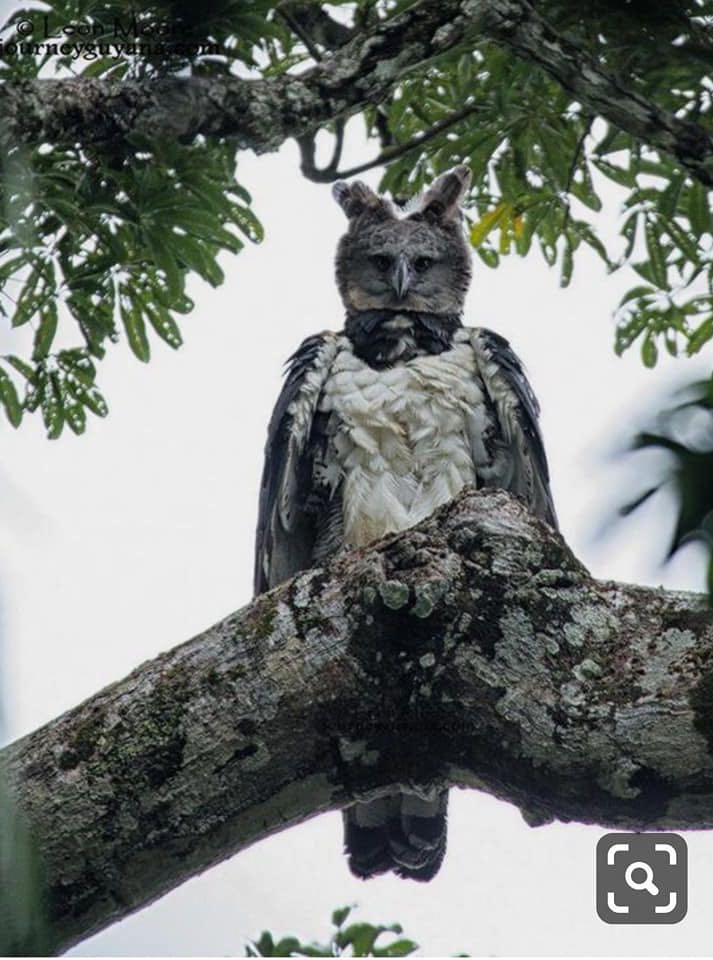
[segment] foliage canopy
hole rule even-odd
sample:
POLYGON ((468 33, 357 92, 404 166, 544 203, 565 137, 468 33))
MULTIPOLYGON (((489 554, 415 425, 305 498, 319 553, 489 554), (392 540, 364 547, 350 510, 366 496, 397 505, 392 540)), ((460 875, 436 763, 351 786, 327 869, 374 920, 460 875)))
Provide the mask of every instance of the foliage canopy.
MULTIPOLYGON (((713 338, 713 223, 707 182, 688 171, 676 155, 632 134, 570 93, 567 85, 470 24, 447 52, 407 69, 381 101, 361 103, 362 118, 376 151, 373 166, 384 166, 381 188, 404 200, 445 169, 465 161, 473 171, 473 186, 466 213, 474 252, 487 267, 496 268, 503 257, 540 255, 567 287, 584 248, 594 251, 607 271, 627 270, 632 285, 615 309, 617 353, 636 346, 645 365, 653 368, 661 351, 692 356, 713 338), (613 196, 619 211, 618 237, 602 235, 598 214, 613 196)), ((258 243, 263 233, 246 188, 236 178, 237 139, 195 137, 181 143, 137 135, 124 142, 16 142, 4 129, 0 191, 0 310, 18 332, 16 351, 0 357, 0 403, 14 427, 30 412, 41 411, 49 438, 57 438, 65 427, 82 434, 89 413, 104 417, 108 407, 97 385, 97 366, 109 344, 124 339, 138 359, 148 362, 155 337, 176 349, 182 342, 179 321, 193 309, 185 289, 190 273, 216 286, 224 279, 219 255, 240 252, 246 239, 258 243)), ((135 0, 129 5, 102 0, 52 0, 48 5, 16 9, 2 29, 0 77, 6 85, 70 75, 116 83, 176 76, 208 79, 233 74, 260 82, 302 73, 314 64, 349 53, 350 42, 387 22, 435 7, 433 0, 363 0, 318 4, 287 0, 209 0, 197 9, 185 0, 135 0), (118 19, 128 31, 120 49, 98 29, 118 19), (65 48, 35 42, 47 37, 73 41, 65 48)), ((663 5, 617 0, 545 0, 536 7, 551 37, 563 39, 604 76, 661 111, 710 131, 713 0, 670 0, 663 5)), ((338 169, 347 107, 325 125, 336 141, 333 161, 321 171, 314 164, 314 129, 300 139, 304 174, 322 182, 358 172, 338 169)), ((707 537, 713 500, 706 493, 686 515, 699 517, 689 534, 707 537)))

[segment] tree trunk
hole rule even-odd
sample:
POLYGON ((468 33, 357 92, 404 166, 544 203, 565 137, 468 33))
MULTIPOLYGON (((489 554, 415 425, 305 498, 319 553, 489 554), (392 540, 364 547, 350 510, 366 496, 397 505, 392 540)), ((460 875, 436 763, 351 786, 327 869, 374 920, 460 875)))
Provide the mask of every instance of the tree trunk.
POLYGON ((233 137, 240 148, 250 148, 260 153, 277 149, 287 138, 305 136, 334 119, 347 117, 385 99, 402 80, 446 52, 487 37, 510 48, 514 54, 545 69, 577 98, 588 113, 601 116, 650 146, 676 158, 690 174, 707 185, 713 185, 713 139, 708 131, 694 122, 676 117, 610 77, 594 57, 550 28, 527 0, 422 0, 402 14, 358 34, 306 73, 263 80, 244 79, 233 76, 152 78, 147 81, 122 81, 85 78, 4 83, 0 87, 0 115, 7 142, 100 143, 118 154, 133 148, 127 140, 134 134, 190 139, 198 134, 233 137))
MULTIPOLYGON (((627 828, 706 828, 713 825, 713 620, 703 596, 593 580, 558 536, 504 491, 467 492, 414 529, 301 574, 0 753, 0 767, 42 857, 46 879, 48 949, 61 951, 273 831, 402 783, 457 785, 479 788, 518 805, 533 825, 557 818, 627 828)), ((29 944, 10 945, 18 953, 29 944)))

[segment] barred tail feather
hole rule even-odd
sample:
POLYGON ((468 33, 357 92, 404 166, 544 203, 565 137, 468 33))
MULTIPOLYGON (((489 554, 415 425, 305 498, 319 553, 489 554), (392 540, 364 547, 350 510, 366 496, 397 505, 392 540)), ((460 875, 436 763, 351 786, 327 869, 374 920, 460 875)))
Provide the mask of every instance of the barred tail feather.
POLYGON ((366 803, 358 803, 344 810, 345 849, 349 859, 350 871, 364 880, 391 870, 401 877, 425 882, 433 878, 440 868, 446 850, 448 791, 442 791, 430 800, 416 794, 405 792, 387 795, 366 803))

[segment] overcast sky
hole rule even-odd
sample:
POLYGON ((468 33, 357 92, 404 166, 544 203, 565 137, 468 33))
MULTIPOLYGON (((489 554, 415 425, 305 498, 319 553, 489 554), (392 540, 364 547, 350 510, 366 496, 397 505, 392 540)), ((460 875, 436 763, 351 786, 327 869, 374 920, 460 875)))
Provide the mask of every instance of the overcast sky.
MULTIPOLYGON (((250 600, 256 501, 266 425, 280 385, 282 363, 306 335, 343 322, 332 267, 335 244, 346 223, 328 188, 302 180, 293 144, 276 155, 241 159, 239 178, 250 190, 268 235, 263 244, 223 260, 228 280, 219 291, 194 282, 195 311, 182 322, 185 345, 177 354, 154 339, 151 365, 142 366, 122 343, 100 365, 99 380, 111 407, 107 421, 90 420, 87 435, 47 442, 38 416, 16 432, 0 419, 0 577, 7 732, 11 740, 58 715, 146 660, 193 635, 250 600)), ((690 904, 687 918, 675 927, 609 927, 596 918, 593 890, 595 844, 604 830, 558 824, 531 830, 515 808, 476 792, 453 791, 447 859, 437 879, 425 886, 386 877, 363 884, 350 877, 341 850, 341 816, 332 813, 265 840, 76 948, 76 956, 241 954, 245 939, 264 930, 318 937, 326 934, 331 908, 358 901, 365 920, 401 923, 426 953, 517 954, 706 954, 710 952, 710 893, 713 886, 713 835, 686 834, 690 849, 690 904)), ((643 369, 636 350, 620 360, 613 355, 612 310, 633 276, 608 276, 593 257, 578 261, 571 289, 560 291, 555 274, 534 251, 526 262, 511 257, 495 272, 476 262, 465 322, 491 327, 507 337, 524 360, 543 408, 542 423, 562 532, 578 556, 597 576, 695 590, 703 588, 702 555, 693 547, 666 569, 659 566, 673 519, 666 498, 659 498, 603 541, 596 536, 607 509, 625 497, 642 470, 610 456, 627 425, 639 424, 675 383, 710 371, 711 351, 695 361, 663 362, 654 372, 643 369)), ((355 123, 345 164, 365 156, 355 123)), ((0 351, 16 349, 15 334, 1 330, 0 351)), ((614 202, 604 228, 613 229, 614 202)))

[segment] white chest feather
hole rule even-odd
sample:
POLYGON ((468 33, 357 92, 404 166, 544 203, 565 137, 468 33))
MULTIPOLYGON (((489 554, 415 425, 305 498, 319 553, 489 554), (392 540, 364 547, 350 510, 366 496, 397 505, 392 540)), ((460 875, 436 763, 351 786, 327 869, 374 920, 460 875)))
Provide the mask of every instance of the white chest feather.
POLYGON ((485 411, 471 344, 458 336, 452 349, 441 354, 414 357, 410 362, 381 370, 374 369, 354 355, 347 339, 337 354, 320 403, 321 411, 335 414, 338 426, 332 440, 343 486, 344 538, 349 545, 362 545, 415 524, 455 496, 466 483, 475 483, 474 440, 483 434, 485 411))

